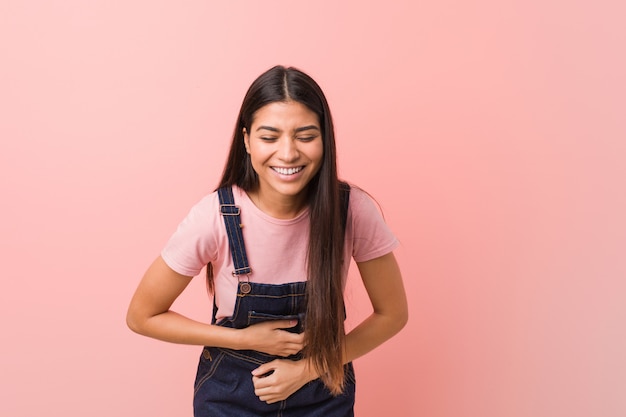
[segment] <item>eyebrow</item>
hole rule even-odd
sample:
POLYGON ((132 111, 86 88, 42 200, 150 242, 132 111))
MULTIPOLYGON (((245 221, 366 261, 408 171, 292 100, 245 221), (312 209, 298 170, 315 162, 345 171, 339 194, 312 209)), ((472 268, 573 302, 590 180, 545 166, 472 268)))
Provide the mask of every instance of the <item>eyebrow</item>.
POLYGON ((319 131, 319 128, 315 125, 310 125, 301 127, 295 129, 295 132, 300 132, 310 130, 315 130, 319 131))
MULTIPOLYGON (((307 125, 309 126, 305 126, 294 129, 296 133, 309 130, 315 130, 319 131, 320 129, 315 125, 307 125)), ((261 125, 255 130, 257 131, 262 130, 266 130, 274 132, 279 132, 280 130, 274 127, 261 125)))

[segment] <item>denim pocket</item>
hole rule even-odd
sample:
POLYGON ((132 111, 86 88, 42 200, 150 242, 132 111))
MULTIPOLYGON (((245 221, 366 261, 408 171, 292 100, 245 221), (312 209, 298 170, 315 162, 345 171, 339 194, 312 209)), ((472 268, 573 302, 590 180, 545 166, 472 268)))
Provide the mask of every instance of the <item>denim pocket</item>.
POLYGON ((278 315, 265 313, 254 311, 248 311, 248 325, 251 325, 259 323, 268 321, 287 320, 297 320, 298 322, 294 327, 284 328, 284 330, 294 333, 302 333, 304 326, 304 313, 289 315, 278 315))
POLYGON ((214 348, 204 347, 199 362, 194 387, 194 395, 197 393, 204 383, 214 375, 218 367, 224 356, 223 352, 214 348))

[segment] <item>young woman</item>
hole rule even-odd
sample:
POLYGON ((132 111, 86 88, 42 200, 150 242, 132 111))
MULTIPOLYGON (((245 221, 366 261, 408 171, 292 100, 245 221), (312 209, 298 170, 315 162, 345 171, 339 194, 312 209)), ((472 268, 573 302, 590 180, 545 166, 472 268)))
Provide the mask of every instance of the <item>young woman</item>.
POLYGON ((194 416, 330 416, 334 417, 353 416, 355 381, 351 361, 367 353, 397 333, 407 322, 407 304, 399 269, 392 252, 398 243, 367 194, 338 180, 333 122, 325 96, 315 81, 298 69, 277 66, 264 73, 252 83, 243 101, 234 132, 230 151, 219 187, 194 206, 143 277, 130 304, 127 317, 128 326, 137 333, 170 342, 204 346, 195 382, 194 416), (206 265, 209 288, 214 295, 214 311, 211 324, 195 321, 169 309, 188 284, 206 265), (343 293, 351 257, 355 260, 372 305, 374 313, 346 335, 343 293))

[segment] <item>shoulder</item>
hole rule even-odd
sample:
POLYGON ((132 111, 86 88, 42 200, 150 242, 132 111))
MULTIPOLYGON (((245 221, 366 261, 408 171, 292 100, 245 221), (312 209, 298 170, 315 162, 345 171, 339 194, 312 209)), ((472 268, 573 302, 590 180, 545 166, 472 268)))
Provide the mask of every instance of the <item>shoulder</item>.
POLYGON ((219 200, 217 192, 211 192, 203 197, 192 206, 185 220, 185 221, 192 222, 196 221, 204 223, 208 221, 217 214, 219 214, 219 200))
POLYGON ((365 190, 353 184, 350 184, 349 203, 349 212, 353 214, 377 213, 380 214, 379 206, 375 199, 365 190))
POLYGON ((398 241, 385 222, 379 204, 371 195, 361 188, 357 186, 351 185, 350 196, 350 201, 346 237, 351 241, 352 247, 352 255, 356 262, 362 262, 376 258, 391 252, 398 245, 398 241))
POLYGON ((353 226, 355 231, 372 228, 385 223, 382 210, 380 205, 373 196, 362 188, 352 184, 351 183, 350 188, 348 215, 347 222, 353 226))
POLYGON ((219 212, 219 201, 215 192, 203 197, 192 206, 185 218, 181 221, 161 252, 162 259, 175 271, 186 276, 197 276, 206 263, 216 258, 219 246, 219 223, 220 219, 219 212))

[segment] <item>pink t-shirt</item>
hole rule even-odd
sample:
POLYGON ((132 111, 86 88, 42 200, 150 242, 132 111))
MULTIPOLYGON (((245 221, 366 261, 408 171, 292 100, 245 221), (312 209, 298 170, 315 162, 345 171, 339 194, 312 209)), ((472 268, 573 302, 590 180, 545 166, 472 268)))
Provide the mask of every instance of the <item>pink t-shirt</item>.
MULTIPOLYGON (((231 274, 234 268, 230 253, 228 239, 223 219, 219 212, 219 201, 217 192, 213 192, 198 202, 180 224, 161 252, 161 256, 170 268, 185 276, 197 276, 208 262, 213 263, 216 302, 218 306, 217 319, 231 316, 234 310, 238 279, 231 274)), ((235 202, 241 209, 242 231, 249 263, 252 273, 248 276, 251 282, 279 284, 306 280, 306 258, 309 234, 309 212, 307 208, 295 218, 286 220, 272 218, 256 207, 244 191, 234 185, 233 192, 235 202)), ((352 186, 346 228, 345 259, 353 258, 357 262, 367 261, 390 253, 399 243, 385 223, 376 205, 366 193, 352 186)), ((348 273, 349 262, 345 262, 343 274, 344 284, 348 273)))

